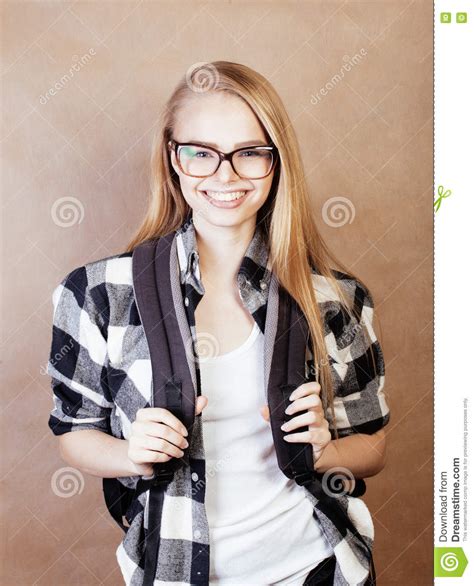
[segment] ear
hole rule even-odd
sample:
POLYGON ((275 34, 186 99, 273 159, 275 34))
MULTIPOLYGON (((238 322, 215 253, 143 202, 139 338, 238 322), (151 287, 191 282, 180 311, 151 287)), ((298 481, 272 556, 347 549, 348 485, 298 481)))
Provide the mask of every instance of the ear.
POLYGON ((181 172, 177 163, 176 155, 174 151, 170 151, 170 154, 171 164, 175 172, 179 175, 181 172))
POLYGON ((171 150, 169 146, 167 143, 166 147, 170 155, 170 158, 171 164, 174 170, 178 175, 180 174, 180 170, 178 165, 175 151, 172 148, 171 150))

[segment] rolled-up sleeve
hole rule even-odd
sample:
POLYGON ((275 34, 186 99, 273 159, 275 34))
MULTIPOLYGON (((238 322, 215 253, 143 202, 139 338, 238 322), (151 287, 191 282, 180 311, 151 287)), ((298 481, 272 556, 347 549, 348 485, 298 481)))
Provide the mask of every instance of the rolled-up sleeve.
POLYGON ((53 408, 50 413, 48 424, 54 434, 59 435, 72 431, 88 429, 94 429, 110 433, 110 415, 113 405, 107 382, 107 343, 103 319, 92 299, 88 284, 86 267, 79 267, 68 274, 54 290, 52 295, 53 309, 52 339, 47 371, 51 378, 53 408))
POLYGON ((381 345, 376 336, 373 325, 374 319, 374 303, 370 292, 357 281, 352 281, 353 307, 355 315, 347 319, 347 314, 342 310, 332 318, 331 333, 327 338, 333 381, 335 389, 334 396, 335 422, 329 410, 327 415, 333 435, 336 427, 340 438, 355 433, 373 434, 388 424, 390 419, 390 412, 385 391, 385 363, 381 345))

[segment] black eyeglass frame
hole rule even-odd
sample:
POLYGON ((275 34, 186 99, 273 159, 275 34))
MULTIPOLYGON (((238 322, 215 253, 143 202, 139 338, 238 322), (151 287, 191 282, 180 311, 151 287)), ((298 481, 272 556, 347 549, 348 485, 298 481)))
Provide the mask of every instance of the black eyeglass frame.
POLYGON ((217 172, 220 166, 223 161, 229 161, 233 170, 239 177, 251 179, 261 179, 267 177, 273 170, 278 159, 278 148, 274 145, 260 145, 241 147, 228 153, 225 153, 207 145, 200 143, 179 143, 173 139, 171 139, 167 142, 169 150, 174 150, 179 168, 185 175, 198 178, 203 178, 211 176, 217 172), (187 146, 194 146, 213 151, 219 156, 219 162, 215 170, 211 173, 203 176, 186 173, 182 167, 179 155, 179 148, 187 146), (265 175, 258 177, 248 177, 240 175, 236 170, 233 164, 232 158, 235 153, 241 151, 252 150, 250 149, 266 150, 271 152, 272 156, 272 163, 269 170, 265 175))

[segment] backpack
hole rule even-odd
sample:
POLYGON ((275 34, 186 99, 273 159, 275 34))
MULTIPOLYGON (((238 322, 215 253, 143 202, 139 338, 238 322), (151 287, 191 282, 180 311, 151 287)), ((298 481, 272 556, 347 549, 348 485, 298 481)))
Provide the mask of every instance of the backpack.
MULTIPOLYGON (((133 288, 139 315, 146 334, 152 332, 147 338, 151 360, 153 387, 153 406, 168 409, 190 430, 194 422, 195 412, 195 393, 184 344, 176 313, 178 307, 183 313, 182 299, 171 285, 170 270, 170 256, 174 236, 173 231, 165 236, 145 241, 134 249, 132 259, 133 288)), ((305 374, 305 354, 309 333, 307 321, 295 300, 278 283, 278 320, 269 321, 268 312, 265 331, 272 327, 276 332, 269 375, 267 396, 271 428, 278 464, 283 474, 309 490, 318 500, 320 509, 343 532, 348 529, 359 538, 370 557, 370 570, 371 584, 375 585, 375 572, 371 550, 340 505, 333 490, 338 479, 325 480, 325 485, 331 485, 331 492, 323 489, 323 474, 314 470, 312 445, 308 443, 289 443, 282 438, 286 433, 279 427, 291 418, 284 410, 291 404, 289 397, 295 388, 307 381, 305 374)), ((160 542, 159 529, 165 492, 177 469, 184 464, 179 458, 171 458, 168 462, 155 464, 153 477, 140 477, 135 488, 127 488, 116 478, 103 478, 103 492, 108 511, 124 532, 128 530, 124 517, 129 524, 137 497, 144 491, 150 490, 148 505, 148 529, 145 544, 144 586, 153 586, 160 542)), ((355 487, 350 496, 360 496, 365 493, 366 487, 363 479, 356 479, 355 487)), ((297 432, 306 431, 308 427, 299 427, 297 432)), ((341 492, 345 488, 340 480, 341 492)))

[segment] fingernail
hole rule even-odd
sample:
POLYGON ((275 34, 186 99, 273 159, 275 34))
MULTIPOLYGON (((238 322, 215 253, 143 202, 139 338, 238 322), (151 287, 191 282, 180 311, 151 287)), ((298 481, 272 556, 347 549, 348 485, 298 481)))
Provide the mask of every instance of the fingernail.
POLYGON ((284 423, 281 427, 282 430, 285 431, 288 429, 287 423, 284 423))
POLYGON ((183 435, 186 436, 188 435, 188 430, 185 428, 183 432, 183 435))
POLYGON ((294 392, 290 394, 289 399, 289 400, 293 400, 294 398, 294 392))
POLYGON ((189 444, 185 439, 185 447, 188 447, 189 445, 189 444))

